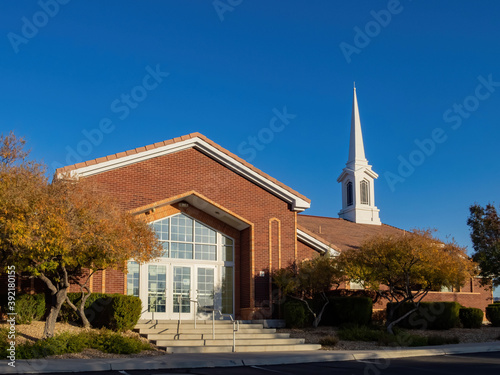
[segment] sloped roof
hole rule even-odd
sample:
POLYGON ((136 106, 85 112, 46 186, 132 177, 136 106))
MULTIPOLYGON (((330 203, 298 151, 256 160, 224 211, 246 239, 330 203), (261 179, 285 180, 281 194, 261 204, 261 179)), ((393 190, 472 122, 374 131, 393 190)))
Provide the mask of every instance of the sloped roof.
POLYGON ((324 239, 323 242, 327 243, 331 246, 341 250, 341 251, 353 248, 358 248, 364 240, 372 236, 383 234, 401 234, 404 230, 385 224, 380 225, 360 224, 352 222, 339 218, 324 217, 299 214, 297 220, 298 225, 307 229, 307 230, 324 239))
POLYGON ((194 148, 219 162, 239 174, 260 186, 264 189, 278 196, 292 205, 292 209, 299 211, 309 208, 311 200, 255 167, 238 156, 225 149, 198 132, 187 135, 126 151, 91 160, 63 167, 56 170, 56 176, 66 173, 77 175, 83 177, 100 173, 156 157, 183 150, 189 148, 194 148))

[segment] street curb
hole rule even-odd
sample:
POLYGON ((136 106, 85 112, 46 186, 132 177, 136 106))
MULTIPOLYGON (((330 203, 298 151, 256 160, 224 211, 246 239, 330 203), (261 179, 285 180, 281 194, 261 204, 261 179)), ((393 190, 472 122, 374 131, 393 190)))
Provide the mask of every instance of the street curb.
POLYGON ((91 360, 87 359, 50 359, 22 360, 16 361, 16 368, 8 366, 8 361, 0 360, 0 374, 44 373, 57 372, 90 372, 103 371, 175 369, 229 367, 252 366, 279 365, 319 362, 363 361, 368 360, 391 359, 430 356, 439 356, 500 351, 500 342, 491 342, 489 343, 448 345, 439 347, 423 347, 416 349, 401 348, 397 349, 385 349, 374 351, 330 351, 296 352, 242 353, 230 353, 206 355, 196 354, 169 354, 153 357, 98 359, 91 360))

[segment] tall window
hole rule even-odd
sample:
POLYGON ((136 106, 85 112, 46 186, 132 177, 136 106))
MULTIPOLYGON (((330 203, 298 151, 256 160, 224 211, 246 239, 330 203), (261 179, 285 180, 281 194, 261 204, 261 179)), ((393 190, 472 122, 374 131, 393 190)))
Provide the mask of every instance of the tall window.
POLYGON ((364 204, 368 205, 370 204, 369 199, 369 183, 367 180, 363 180, 360 184, 360 194, 361 204, 364 204))
POLYGON ((346 185, 347 195, 346 193, 347 201, 347 206, 349 206, 353 205, 353 187, 352 182, 348 181, 346 185))
POLYGON ((129 261, 127 267, 128 271, 127 276, 127 295, 139 296, 139 265, 137 262, 129 261))
MULTIPOLYGON (((162 245, 164 250, 162 256, 166 258, 207 260, 210 261, 217 261, 217 235, 216 231, 189 217, 183 214, 179 214, 171 217, 163 219, 152 224, 162 245)), ((223 237, 223 245, 227 246, 226 242, 232 240, 223 237)), ((232 241, 231 243, 231 257, 232 255, 232 241)))

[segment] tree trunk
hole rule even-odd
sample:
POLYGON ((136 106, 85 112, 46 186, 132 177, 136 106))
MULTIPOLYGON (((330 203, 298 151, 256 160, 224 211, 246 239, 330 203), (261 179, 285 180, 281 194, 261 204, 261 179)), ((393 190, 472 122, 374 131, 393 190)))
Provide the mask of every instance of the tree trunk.
POLYGON ((66 299, 69 286, 67 271, 63 265, 60 268, 61 273, 58 275, 59 281, 55 283, 44 274, 42 273, 38 276, 46 285, 50 292, 50 306, 49 313, 47 317, 42 338, 45 339, 54 336, 55 324, 59 314, 62 305, 66 299))
POLYGON ((51 304, 48 316, 47 316, 43 334, 42 338, 45 339, 54 336, 55 324, 60 311, 62 305, 67 297, 67 287, 62 287, 64 288, 58 289, 56 293, 51 295, 51 304))
POLYGON ((86 328, 90 328, 90 324, 85 314, 85 305, 86 301, 90 295, 91 293, 86 294, 82 291, 82 298, 79 303, 78 307, 73 304, 68 297, 66 297, 66 301, 69 305, 78 315, 81 318, 83 327, 86 328))
MULTIPOLYGON (((388 318, 386 324, 386 328, 388 333, 389 333, 394 336, 393 328, 397 323, 401 321, 414 312, 418 310, 419 306, 419 303, 417 303, 414 309, 410 310, 410 311, 399 318, 393 321, 394 312, 397 308, 397 307, 390 312, 389 311, 388 318)), ((400 304, 398 307, 401 306, 400 304)))

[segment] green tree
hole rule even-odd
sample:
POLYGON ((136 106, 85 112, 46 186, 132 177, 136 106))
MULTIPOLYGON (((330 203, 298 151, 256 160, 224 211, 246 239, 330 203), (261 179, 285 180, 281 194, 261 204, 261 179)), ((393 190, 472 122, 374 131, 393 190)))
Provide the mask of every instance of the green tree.
POLYGON ((334 285, 338 287, 343 277, 336 266, 336 259, 328 255, 324 255, 297 263, 295 262, 288 267, 277 270, 273 273, 273 282, 279 287, 282 294, 298 300, 304 303, 307 309, 314 317, 313 326, 318 327, 325 309, 329 301, 325 293, 331 290, 334 285), (320 298, 323 302, 320 309, 316 311, 312 307, 310 301, 315 298, 320 298))
POLYGON ((82 303, 77 309, 87 327, 88 323, 83 313, 84 303, 90 291, 86 284, 92 272, 84 271, 110 268, 125 269, 127 260, 133 258, 140 262, 158 256, 162 249, 150 227, 130 214, 119 209, 112 199, 85 180, 69 179, 56 179, 50 184, 45 176, 44 165, 27 160, 28 152, 24 151, 25 141, 12 134, 0 137, 0 245, 2 266, 15 265, 17 273, 26 273, 43 281, 51 297, 43 337, 52 337, 61 306, 67 299, 67 294, 71 281, 79 284, 82 291, 82 303))
POLYGON ((420 301, 432 290, 440 290, 442 286, 451 287, 458 287, 462 285, 474 274, 475 265, 466 255, 464 250, 454 243, 444 243, 432 237, 431 232, 415 230, 409 233, 404 231, 399 235, 379 235, 366 240, 359 248, 342 252, 339 258, 339 266, 350 280, 362 283, 365 287, 374 291, 381 297, 396 304, 394 309, 388 311, 387 332, 393 333, 392 329, 395 324, 418 309, 420 301), (405 302, 414 303, 414 308, 404 315, 397 319, 393 318, 396 310, 405 302))
POLYGON ((484 208, 477 204, 475 204, 470 207, 470 214, 467 223, 470 228, 470 234, 474 250, 473 259, 479 264, 482 284, 487 284, 491 280, 494 286, 500 286, 500 219, 495 208, 492 204, 487 204, 484 208))

